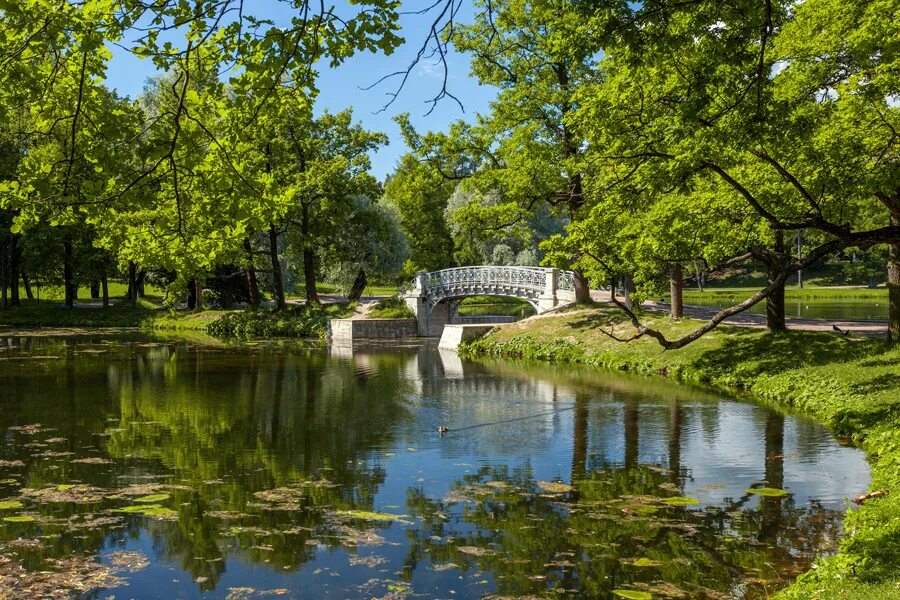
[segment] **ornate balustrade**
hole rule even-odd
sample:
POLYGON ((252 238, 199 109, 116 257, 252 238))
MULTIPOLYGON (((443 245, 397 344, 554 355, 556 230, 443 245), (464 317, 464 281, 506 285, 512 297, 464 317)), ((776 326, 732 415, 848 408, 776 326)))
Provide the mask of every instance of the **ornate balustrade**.
POLYGON ((546 288, 547 270, 542 268, 524 267, 489 266, 475 266, 446 269, 439 271, 427 273, 425 293, 440 293, 474 287, 487 287, 494 286, 541 292, 546 288))
POLYGON ((572 272, 536 267, 500 266, 472 266, 447 269, 426 273, 420 273, 405 294, 408 297, 416 296, 422 299, 429 314, 438 303, 476 295, 492 295, 518 297, 528 301, 540 312, 556 306, 574 301, 574 276, 572 272))

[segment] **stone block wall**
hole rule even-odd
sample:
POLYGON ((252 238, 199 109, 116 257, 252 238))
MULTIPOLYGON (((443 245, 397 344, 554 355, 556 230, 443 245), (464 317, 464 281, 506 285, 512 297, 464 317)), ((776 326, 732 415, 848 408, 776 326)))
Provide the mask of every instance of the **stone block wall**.
POLYGON ((413 318, 405 318, 403 319, 332 319, 329 323, 329 336, 332 340, 340 342, 350 342, 361 339, 397 339, 418 337, 417 320, 413 318))

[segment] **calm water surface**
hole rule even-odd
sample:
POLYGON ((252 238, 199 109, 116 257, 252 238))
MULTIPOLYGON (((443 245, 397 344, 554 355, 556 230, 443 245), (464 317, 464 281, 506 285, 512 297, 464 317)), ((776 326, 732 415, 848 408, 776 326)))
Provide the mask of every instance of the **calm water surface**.
MULTIPOLYGON (((888 321, 888 306, 886 294, 883 300, 876 299, 850 298, 835 300, 828 298, 815 298, 800 300, 787 299, 785 308, 787 317, 810 319, 863 321, 888 321)), ((707 296, 699 296, 693 295, 685 300, 685 304, 718 308, 728 307, 744 300, 746 296, 732 296, 718 295, 712 292, 707 296)), ((762 302, 750 308, 747 312, 764 315, 766 303, 762 302)))
POLYGON ((848 497, 865 491, 869 470, 861 452, 839 444, 815 422, 672 383, 509 363, 470 363, 426 345, 345 349, 276 344, 221 346, 144 339, 6 338, 0 346, 0 597, 173 598, 478 598, 487 597, 614 598, 614 591, 650 594, 642 597, 758 598, 786 584, 816 556, 833 552, 848 497), (764 486, 789 492, 770 498, 746 491, 764 486))

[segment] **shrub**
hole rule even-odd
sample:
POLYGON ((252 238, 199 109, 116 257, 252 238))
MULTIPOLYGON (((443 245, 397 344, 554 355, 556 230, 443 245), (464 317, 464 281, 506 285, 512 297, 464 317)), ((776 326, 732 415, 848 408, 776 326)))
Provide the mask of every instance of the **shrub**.
POLYGON ((398 296, 392 296, 378 302, 368 310, 367 316, 371 318, 415 318, 415 315, 402 298, 398 296))

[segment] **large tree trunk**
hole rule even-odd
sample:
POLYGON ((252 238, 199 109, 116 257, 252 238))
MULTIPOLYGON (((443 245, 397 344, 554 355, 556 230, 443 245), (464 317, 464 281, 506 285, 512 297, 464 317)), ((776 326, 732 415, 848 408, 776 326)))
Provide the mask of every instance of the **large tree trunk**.
POLYGON ((34 300, 34 295, 31 284, 30 278, 27 273, 23 271, 21 274, 21 277, 27 300, 34 300))
POLYGON ((303 250, 304 279, 305 283, 307 304, 315 304, 319 303, 317 291, 315 264, 315 257, 314 252, 308 248, 303 250))
POLYGON ((71 240, 67 238, 64 244, 64 290, 65 306, 69 308, 73 308, 76 295, 74 280, 73 249, 71 240))
MULTIPOLYGON (((8 253, 9 245, 4 240, 0 245, 0 305, 4 309, 8 307, 8 290, 9 284, 8 277, 9 266, 8 253)), ((13 281, 13 285, 17 284, 13 281)))
MULTIPOLYGON (((888 290, 888 338, 890 344, 900 344, 900 240, 897 240, 888 245, 888 262, 887 266, 888 274, 887 286, 888 290)), ((891 225, 900 226, 900 212, 893 212, 891 218, 891 225)))
POLYGON ((249 304, 254 307, 258 307, 260 303, 258 283, 254 266, 253 253, 251 242, 249 238, 244 239, 244 249, 247 254, 248 266, 246 270, 247 284, 248 288, 249 304))
POLYGON ((306 297, 307 304, 317 304, 319 301, 317 290, 315 264, 315 255, 310 243, 311 227, 309 213, 309 207, 303 204, 301 230, 304 243, 303 258, 304 277, 306 297))
POLYGON ((579 303, 591 301, 589 284, 581 269, 576 269, 573 271, 574 275, 575 301, 579 303))
POLYGON ((91 281, 90 288, 90 295, 91 299, 100 299, 100 291, 101 283, 99 279, 91 281))
POLYGON ((9 279, 10 285, 10 306, 20 306, 19 283, 19 279, 21 259, 21 250, 18 243, 20 236, 17 234, 12 234, 10 241, 10 247, 9 251, 10 265, 9 279))
POLYGON ((284 309, 286 305, 282 272, 278 252, 278 235, 274 224, 270 224, 269 231, 269 243, 270 257, 272 266, 275 300, 277 309, 284 309))
POLYGON ((137 268, 134 262, 129 262, 128 278, 129 276, 128 285, 127 297, 130 302, 132 308, 136 308, 137 296, 137 268))
POLYGON ((624 298, 624 303, 629 310, 633 310, 633 301, 632 296, 636 289, 632 277, 629 273, 623 276, 624 298))
POLYGON ((109 308, 109 302, 108 279, 107 274, 105 268, 102 274, 100 282, 101 286, 102 304, 103 308, 109 308))
POLYGON ((367 285, 367 276, 364 270, 360 269, 349 292, 348 299, 351 302, 355 302, 359 301, 367 285))
POLYGON ((673 319, 679 319, 683 317, 683 290, 684 282, 682 265, 677 263, 672 266, 670 277, 670 289, 671 301, 670 314, 673 319))
POLYGON ((195 284, 196 309, 202 309, 204 305, 203 302, 203 290, 202 283, 201 279, 198 278, 194 280, 195 284))
POLYGON ((143 269, 137 273, 136 281, 135 282, 136 294, 138 298, 143 298, 146 296, 145 289, 146 278, 147 272, 143 269))
POLYGON ((198 287, 196 281, 196 279, 192 279, 188 284, 188 288, 187 307, 190 310, 196 309, 198 305, 197 298, 197 291, 198 287))
MULTIPOLYGON (((786 331, 785 312, 785 286, 782 281, 781 285, 777 286, 766 299, 766 324, 769 331, 786 331)), ((784 244, 784 236, 783 231, 779 230, 775 232, 775 252, 783 254, 785 249, 784 244)), ((779 265, 770 265, 768 268, 768 280, 770 284, 776 279, 779 274, 779 265)))

